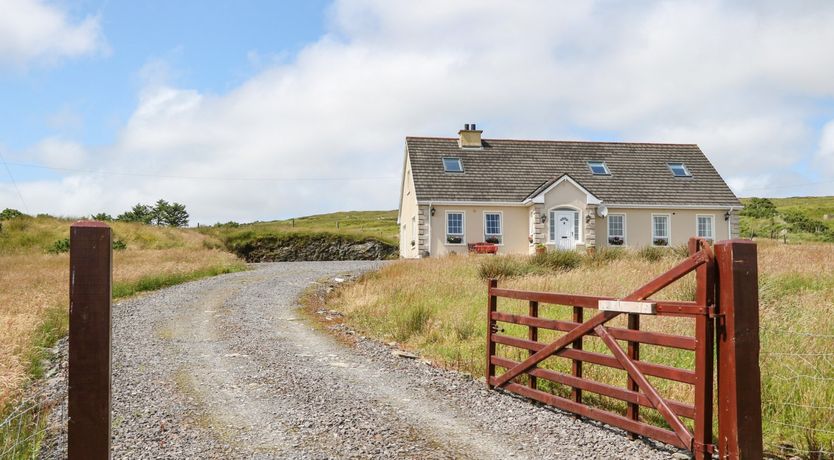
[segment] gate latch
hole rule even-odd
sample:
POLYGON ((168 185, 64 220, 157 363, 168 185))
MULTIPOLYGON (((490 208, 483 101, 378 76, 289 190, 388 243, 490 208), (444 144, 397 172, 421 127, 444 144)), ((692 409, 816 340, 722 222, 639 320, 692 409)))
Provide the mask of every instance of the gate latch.
POLYGON ((724 317, 725 313, 717 311, 716 305, 710 305, 708 308, 708 317, 711 318, 717 318, 724 317))

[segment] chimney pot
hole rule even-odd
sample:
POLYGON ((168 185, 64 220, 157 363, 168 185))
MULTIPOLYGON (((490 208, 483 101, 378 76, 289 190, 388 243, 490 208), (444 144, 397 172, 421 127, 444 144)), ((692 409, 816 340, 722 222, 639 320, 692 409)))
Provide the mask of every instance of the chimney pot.
POLYGON ((473 123, 471 125, 471 130, 476 130, 476 125, 477 124, 473 123))
POLYGON ((465 124, 464 130, 469 130, 470 128, 470 124, 466 123, 468 124, 465 124))

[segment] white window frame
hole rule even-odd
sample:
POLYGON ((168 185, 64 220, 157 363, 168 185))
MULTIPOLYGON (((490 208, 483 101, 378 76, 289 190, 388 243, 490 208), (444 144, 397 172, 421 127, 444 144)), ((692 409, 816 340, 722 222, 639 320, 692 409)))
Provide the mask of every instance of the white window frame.
POLYGON ((690 170, 686 167, 685 163, 681 162, 667 162, 667 166, 670 171, 673 175, 673 177, 692 177, 692 174, 690 170), (686 174, 687 175, 683 176, 676 175, 673 169, 672 165, 680 165, 686 174))
MULTIPOLYGON (((613 214, 609 214, 606 219, 606 225, 607 237, 611 238, 610 228, 611 230, 610 223, 610 218, 615 216, 622 217, 622 235, 623 243, 621 247, 627 245, 627 226, 626 221, 627 223, 627 218, 625 213, 615 213, 613 214)), ((607 245, 611 246, 610 243, 607 245)))
POLYGON ((501 242, 496 245, 500 246, 504 246, 504 234, 503 230, 504 228, 503 221, 504 223, 503 215, 503 211, 483 211, 483 226, 484 240, 485 242, 488 236, 498 236, 501 242), (497 214, 499 217, 499 234, 487 234, 487 214, 497 214))
POLYGON ((561 205, 549 209, 547 214, 548 218, 546 233, 547 231, 547 242, 554 245, 556 242, 552 237, 551 228, 554 212, 559 211, 573 211, 575 220, 574 225, 575 234, 574 244, 584 244, 583 234, 584 230, 582 223, 583 215, 582 210, 569 205, 561 205))
POLYGON ((460 157, 442 157, 441 160, 444 168, 444 172, 447 173, 461 174, 465 171, 460 157), (453 171, 446 168, 446 160, 456 160, 459 166, 460 166, 460 170, 456 171, 453 171))
POLYGON ((696 237, 700 237, 708 239, 715 241, 716 236, 716 216, 713 214, 696 214, 695 221, 695 233, 696 237), (710 231, 712 235, 709 237, 702 236, 698 234, 699 230, 699 218, 706 217, 710 218, 710 231))
POLYGON ((610 170, 607 165, 604 161, 589 160, 586 163, 591 173, 596 176, 610 176, 611 174, 610 170), (593 171, 592 163, 601 165, 605 172, 603 173, 597 173, 593 171))
POLYGON ((658 247, 671 247, 672 245, 671 218, 671 214, 667 213, 651 213, 651 245, 658 247), (656 216, 659 217, 666 217, 667 226, 666 224, 667 234, 665 237, 667 239, 667 243, 665 246, 661 245, 656 245, 654 241, 658 238, 664 238, 661 236, 655 235, 655 227, 654 220, 656 216))
POLYGON ((444 242, 445 245, 454 246, 461 246, 466 245, 466 214, 464 211, 456 210, 446 210, 445 213, 444 225, 445 231, 444 230, 445 235, 444 242), (449 214, 461 214, 461 234, 449 234, 449 214), (461 243, 450 243, 448 240, 449 236, 461 236, 461 243))

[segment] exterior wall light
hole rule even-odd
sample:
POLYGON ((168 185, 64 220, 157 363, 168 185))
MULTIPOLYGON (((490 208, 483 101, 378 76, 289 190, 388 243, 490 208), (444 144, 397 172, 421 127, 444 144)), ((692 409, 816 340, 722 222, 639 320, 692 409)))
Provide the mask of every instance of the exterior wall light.
POLYGON ((724 217, 725 221, 729 221, 730 217, 730 211, 727 211, 724 215, 724 217))
POLYGON ((436 212, 436 209, 433 207, 431 207, 430 212, 431 216, 434 216, 436 212))
POLYGON ((541 219, 540 219, 542 224, 543 224, 547 221, 547 217, 546 214, 542 214, 541 219))
POLYGON ((591 220, 591 218, 590 214, 586 214, 585 221, 586 224, 589 224, 591 220))

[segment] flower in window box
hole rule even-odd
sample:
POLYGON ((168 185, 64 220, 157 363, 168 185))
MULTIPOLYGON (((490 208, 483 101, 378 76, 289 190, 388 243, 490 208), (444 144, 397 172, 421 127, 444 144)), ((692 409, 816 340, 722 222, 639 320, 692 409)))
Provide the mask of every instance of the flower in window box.
POLYGON ((500 244, 500 240, 498 237, 494 236, 489 236, 491 237, 487 237, 485 240, 486 243, 495 244, 500 244))
POLYGON ((457 236, 449 235, 451 236, 447 236, 447 242, 451 244, 459 244, 462 242, 462 238, 461 236, 457 236))
POLYGON ((654 239, 654 245, 659 246, 667 246, 668 244, 668 239, 664 238, 658 238, 654 239))
POLYGON ((618 246, 623 245, 624 241, 622 237, 618 236, 613 236, 608 238, 608 243, 611 245, 618 246))

